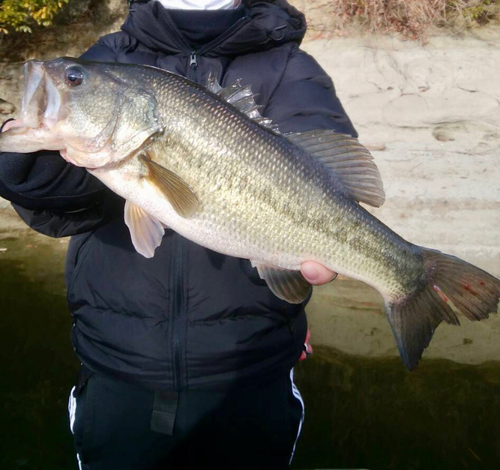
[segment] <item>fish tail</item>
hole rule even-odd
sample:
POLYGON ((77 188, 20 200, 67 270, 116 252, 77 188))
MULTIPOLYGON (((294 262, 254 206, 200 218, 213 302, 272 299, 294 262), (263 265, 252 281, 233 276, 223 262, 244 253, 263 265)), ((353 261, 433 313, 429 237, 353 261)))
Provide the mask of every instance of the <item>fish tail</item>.
POLYGON ((459 325, 459 321, 456 315, 456 311, 461 312, 467 319, 474 321, 488 318, 490 313, 497 313, 500 295, 500 280, 480 269, 456 257, 433 250, 423 248, 424 273, 416 289, 409 295, 401 299, 386 301, 386 312, 398 346, 401 357, 409 370, 414 370, 424 350, 428 345, 437 326, 443 321, 450 324, 459 325))

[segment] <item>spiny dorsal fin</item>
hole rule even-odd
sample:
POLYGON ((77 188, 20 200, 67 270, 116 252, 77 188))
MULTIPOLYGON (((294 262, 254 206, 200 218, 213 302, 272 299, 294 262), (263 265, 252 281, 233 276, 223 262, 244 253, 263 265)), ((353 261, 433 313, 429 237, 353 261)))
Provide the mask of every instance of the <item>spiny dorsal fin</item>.
POLYGON ((316 130, 305 132, 285 135, 289 140, 314 156, 326 166, 334 171, 350 194, 356 200, 379 208, 385 202, 385 195, 380 174, 371 154, 358 140, 348 135, 335 133, 331 130, 316 130))
POLYGON ((176 174, 150 159, 147 155, 143 154, 140 157, 149 169, 148 179, 159 188, 161 192, 165 195, 177 213, 181 216, 186 218, 192 215, 197 209, 199 205, 198 199, 189 187, 185 181, 176 174))
POLYGON ((155 250, 161 243, 164 233, 164 228, 162 223, 157 219, 139 207, 127 200, 125 204, 125 211, 124 215, 126 224, 129 228, 131 235, 132 242, 137 252, 147 258, 153 258, 155 250))
POLYGON ((215 94, 219 94, 219 93, 222 89, 222 88, 219 83, 215 74, 211 71, 209 74, 206 85, 206 88, 211 92, 215 94))
POLYGON ((299 271, 281 269, 281 268, 267 265, 252 261, 252 265, 257 268, 260 277, 267 282, 269 288, 277 297, 290 303, 297 304, 303 302, 311 293, 312 287, 305 279, 299 271))
POLYGON ((241 79, 239 79, 224 88, 221 87, 214 73, 210 72, 206 86, 208 90, 218 95, 227 102, 233 105, 240 111, 263 126, 267 128, 271 129, 275 132, 279 132, 277 125, 272 124, 271 120, 261 115, 259 110, 262 106, 258 105, 255 101, 255 95, 252 93, 250 85, 243 86, 241 83, 241 79))

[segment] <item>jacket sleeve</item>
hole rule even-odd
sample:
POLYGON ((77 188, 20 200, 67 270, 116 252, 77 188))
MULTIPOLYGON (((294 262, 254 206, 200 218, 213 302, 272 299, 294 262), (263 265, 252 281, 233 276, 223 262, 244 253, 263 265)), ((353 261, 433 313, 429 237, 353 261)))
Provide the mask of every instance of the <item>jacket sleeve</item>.
POLYGON ((295 132, 300 132, 318 129, 332 129, 340 133, 348 134, 354 137, 358 136, 340 101, 336 95, 335 89, 332 80, 311 55, 297 48, 291 55, 285 71, 279 84, 273 93, 266 107, 264 114, 276 123, 282 133, 295 132))
MULTIPOLYGON (((113 214, 109 212, 117 209, 116 198, 103 184, 84 169, 65 162, 57 152, 41 151, 32 154, 0 153, 0 197, 10 200, 24 221, 31 227, 47 235, 55 237, 72 235, 93 229, 107 221, 113 214)), ((87 60, 106 61, 117 61, 113 50, 99 42, 80 57, 87 60)))

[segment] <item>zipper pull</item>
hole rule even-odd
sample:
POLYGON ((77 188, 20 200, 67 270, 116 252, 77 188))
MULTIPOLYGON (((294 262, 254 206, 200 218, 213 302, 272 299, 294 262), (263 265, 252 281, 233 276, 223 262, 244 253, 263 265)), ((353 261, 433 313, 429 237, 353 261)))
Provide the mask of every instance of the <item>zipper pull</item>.
POLYGON ((189 65, 194 68, 196 68, 198 64, 197 63, 197 58, 196 53, 197 52, 193 51, 190 56, 190 61, 189 65))

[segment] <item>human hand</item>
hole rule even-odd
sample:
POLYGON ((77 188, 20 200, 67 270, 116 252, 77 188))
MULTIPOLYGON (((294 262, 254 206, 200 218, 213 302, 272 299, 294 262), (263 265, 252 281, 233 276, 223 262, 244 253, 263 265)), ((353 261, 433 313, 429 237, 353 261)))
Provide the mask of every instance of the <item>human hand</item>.
POLYGON ((315 285, 322 285, 328 283, 332 281, 337 277, 337 273, 330 270, 319 263, 312 261, 307 261, 301 264, 301 272, 304 277, 310 284, 315 285))

